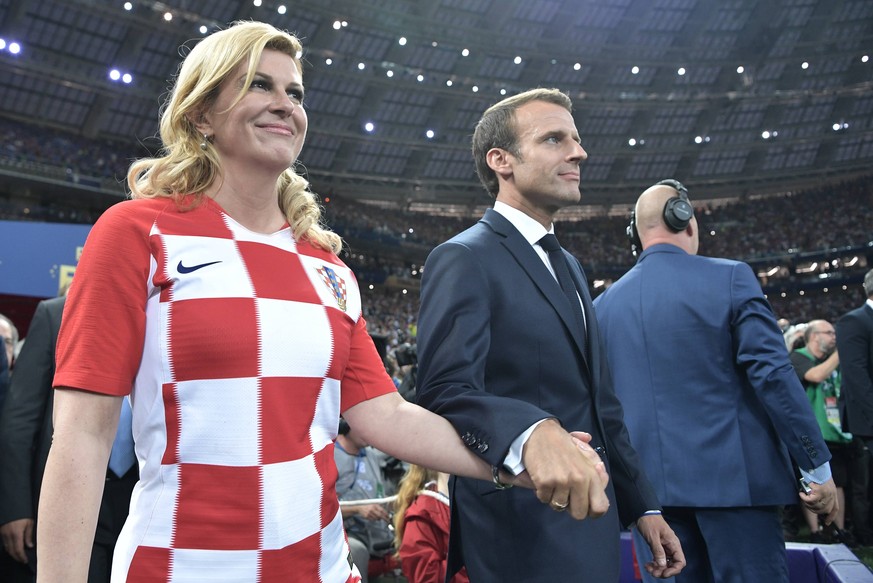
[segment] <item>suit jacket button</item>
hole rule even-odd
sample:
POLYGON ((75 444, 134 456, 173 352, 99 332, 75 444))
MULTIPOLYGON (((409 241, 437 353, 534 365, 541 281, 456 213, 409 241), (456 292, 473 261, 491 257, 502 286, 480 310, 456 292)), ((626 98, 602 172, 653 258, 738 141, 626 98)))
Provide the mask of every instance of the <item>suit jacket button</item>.
POLYGON ((485 453, 488 449, 489 448, 488 444, 484 443, 480 443, 478 447, 478 451, 481 453, 485 453))

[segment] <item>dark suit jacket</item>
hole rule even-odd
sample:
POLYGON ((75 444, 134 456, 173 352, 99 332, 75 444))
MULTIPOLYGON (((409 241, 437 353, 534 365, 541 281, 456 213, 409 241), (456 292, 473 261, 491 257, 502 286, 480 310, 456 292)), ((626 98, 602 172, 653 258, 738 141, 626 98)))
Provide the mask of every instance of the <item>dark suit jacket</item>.
MULTIPOLYGON (((26 341, 17 361, 6 405, 0 417, 0 524, 23 518, 36 519, 40 489, 53 433, 52 416, 54 391, 52 386, 55 369, 55 349, 65 301, 64 297, 46 300, 39 303, 30 325, 26 341)), ((121 529, 127 517, 132 490, 138 478, 138 472, 135 466, 120 480, 108 471, 98 515, 89 573, 89 581, 109 581, 112 552, 121 529)), ((29 550, 30 556, 28 566, 36 571, 36 555, 29 550)))
POLYGON ((749 265, 739 262, 691 255, 673 245, 661 244, 645 249, 635 266, 594 302, 614 378, 616 393, 623 404, 628 431, 663 506, 718 507, 741 507, 797 503, 797 491, 788 452, 798 465, 810 471, 831 458, 803 389, 792 366, 776 320, 749 265))
POLYGON ((845 415, 842 419, 845 430, 866 438, 873 438, 873 310, 866 304, 845 314, 836 324, 837 341, 842 379, 841 395, 845 400, 845 415))
POLYGON ((574 323, 572 311, 560 287, 531 246, 510 222, 491 209, 478 224, 436 248, 427 260, 422 286, 422 300, 418 331, 419 376, 418 403, 448 418, 470 448, 492 465, 501 466, 512 441, 538 420, 555 416, 567 430, 584 430, 594 435, 593 445, 605 447, 610 478, 611 512, 597 520, 576 521, 539 502, 532 491, 518 488, 500 491, 488 482, 459 478, 452 483, 452 521, 448 573, 465 563, 472 581, 617 581, 619 563, 618 546, 619 520, 628 525, 650 509, 660 508, 647 480, 640 474, 638 462, 623 425, 621 408, 613 393, 583 272, 577 260, 566 254, 586 311, 589 352, 584 358, 579 346, 582 332, 574 323))
MULTIPOLYGON (((0 351, 0 411, 1 413, 5 402, 5 398, 8 391, 8 387, 10 378, 9 369, 9 365, 5 348, 4 346, 4 350, 0 351)), ((4 338, 3 342, 5 342, 4 338)))
POLYGON ((55 298, 39 302, 30 325, 27 337, 16 364, 5 406, 0 417, 0 504, 0 524, 23 518, 35 518, 41 483, 52 435, 51 417, 53 397, 52 382, 55 369, 55 349, 65 298, 55 298))

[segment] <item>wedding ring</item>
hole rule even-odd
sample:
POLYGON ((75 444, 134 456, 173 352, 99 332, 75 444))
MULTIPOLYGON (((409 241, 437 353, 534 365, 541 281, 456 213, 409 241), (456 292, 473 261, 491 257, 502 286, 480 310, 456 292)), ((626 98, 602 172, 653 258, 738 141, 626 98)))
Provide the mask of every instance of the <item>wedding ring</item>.
POLYGON ((569 505, 569 502, 568 502, 564 504, 560 504, 554 501, 550 501, 550 507, 554 510, 558 512, 562 512, 562 511, 566 510, 569 505))

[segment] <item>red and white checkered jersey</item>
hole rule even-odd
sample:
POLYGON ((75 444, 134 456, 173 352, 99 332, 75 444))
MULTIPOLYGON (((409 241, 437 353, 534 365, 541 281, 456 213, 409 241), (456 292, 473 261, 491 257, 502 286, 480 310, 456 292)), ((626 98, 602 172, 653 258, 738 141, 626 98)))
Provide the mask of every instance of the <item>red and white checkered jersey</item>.
POLYGON ((146 582, 312 582, 345 583, 360 580, 351 564, 335 490, 336 472, 333 448, 340 412, 360 402, 395 390, 366 330, 357 283, 352 273, 335 255, 294 239, 289 228, 268 235, 251 232, 230 218, 211 199, 184 213, 169 199, 125 201, 104 213, 89 235, 68 298, 58 343, 56 385, 115 395, 130 394, 140 478, 133 495, 130 514, 116 548, 112 580, 146 582))

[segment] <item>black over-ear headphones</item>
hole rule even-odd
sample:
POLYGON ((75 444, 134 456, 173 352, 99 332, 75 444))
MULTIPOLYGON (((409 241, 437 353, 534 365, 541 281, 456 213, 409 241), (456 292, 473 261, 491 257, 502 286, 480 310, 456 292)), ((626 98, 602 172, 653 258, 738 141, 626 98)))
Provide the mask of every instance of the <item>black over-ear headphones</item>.
MULTIPOLYGON (((667 200, 662 213, 663 220, 669 229, 677 233, 686 229, 694 215, 693 207, 690 202, 687 189, 682 183, 674 179, 666 179, 660 181, 653 186, 666 185, 677 191, 678 195, 667 200)), ((636 226, 634 209, 631 214, 631 219, 626 231, 627 236, 631 242, 631 250, 635 257, 642 248, 642 244, 636 226)))

